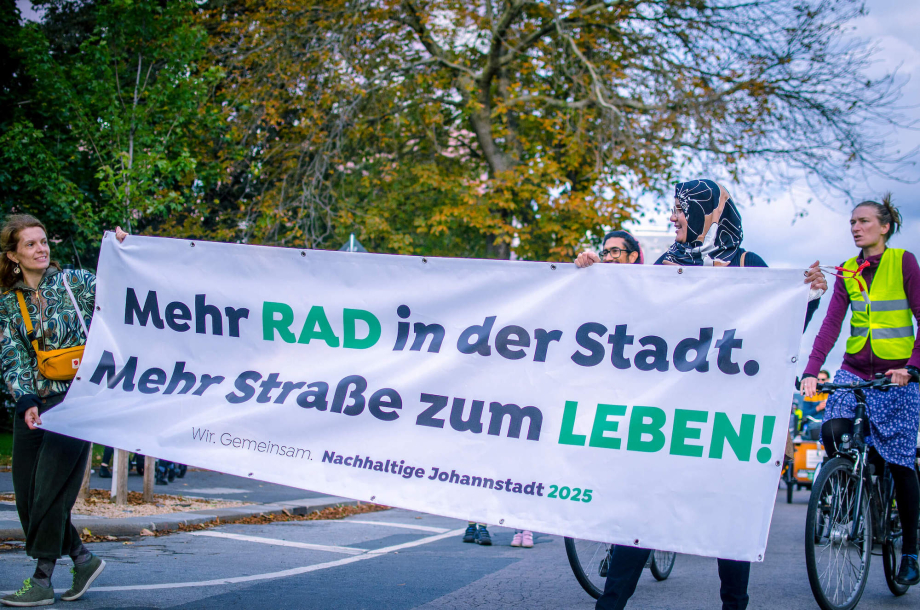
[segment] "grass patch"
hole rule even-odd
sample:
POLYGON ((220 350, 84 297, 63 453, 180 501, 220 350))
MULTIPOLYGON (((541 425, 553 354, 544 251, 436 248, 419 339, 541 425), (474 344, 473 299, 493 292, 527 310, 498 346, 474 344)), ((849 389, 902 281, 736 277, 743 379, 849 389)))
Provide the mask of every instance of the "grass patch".
MULTIPOLYGON (((12 454, 13 436, 12 432, 0 432, 0 466, 10 467, 12 463, 12 454)), ((103 445, 93 444, 93 468, 97 468, 101 464, 101 460, 104 449, 103 445)))
POLYGON ((12 461, 12 441, 13 437, 11 432, 0 432, 0 466, 10 466, 12 461))

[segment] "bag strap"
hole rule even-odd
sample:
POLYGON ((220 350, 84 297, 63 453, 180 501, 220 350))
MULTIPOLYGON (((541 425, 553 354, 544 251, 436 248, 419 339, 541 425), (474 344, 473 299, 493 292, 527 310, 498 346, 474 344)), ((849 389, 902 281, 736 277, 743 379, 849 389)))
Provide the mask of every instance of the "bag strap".
POLYGON ((33 326, 28 312, 23 293, 20 289, 16 291, 21 313, 27 330, 27 339, 32 345, 36 353, 39 351, 37 339, 35 336, 33 326))
POLYGON ((744 267, 745 265, 745 259, 747 252, 746 250, 744 253, 743 251, 740 261, 740 267, 744 267))
POLYGON ((85 324, 84 318, 81 310, 73 294, 65 272, 63 278, 63 284, 78 316, 78 319, 84 333, 84 337, 88 339, 88 330, 85 324))

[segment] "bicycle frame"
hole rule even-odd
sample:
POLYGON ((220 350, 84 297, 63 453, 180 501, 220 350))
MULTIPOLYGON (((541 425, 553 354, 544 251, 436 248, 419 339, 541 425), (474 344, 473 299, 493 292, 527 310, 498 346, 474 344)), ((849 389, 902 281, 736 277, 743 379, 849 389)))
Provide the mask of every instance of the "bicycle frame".
POLYGON ((865 392, 861 389, 856 389, 854 393, 857 403, 854 415, 853 434, 853 440, 856 446, 854 470, 857 474, 857 488, 855 498, 856 515, 851 530, 851 537, 856 538, 862 519, 860 507, 864 488, 864 484, 867 480, 866 469, 868 458, 868 446, 865 440, 864 429, 864 424, 866 416, 866 399, 865 392))
POLYGON ((851 539, 855 539, 859 532, 863 516, 861 508, 863 493, 869 493, 868 509, 873 511, 875 530, 872 534, 874 541, 884 542, 883 538, 890 534, 887 530, 891 508, 891 501, 894 496, 893 483, 888 475, 889 471, 886 463, 883 472, 877 474, 877 484, 873 487, 872 474, 872 466, 869 462, 869 446, 864 435, 867 425, 865 392, 861 389, 855 389, 854 393, 857 403, 854 413, 853 435, 848 440, 845 435, 836 455, 848 457, 854 462, 854 473, 857 478, 857 487, 854 499, 856 513, 850 532, 851 539))

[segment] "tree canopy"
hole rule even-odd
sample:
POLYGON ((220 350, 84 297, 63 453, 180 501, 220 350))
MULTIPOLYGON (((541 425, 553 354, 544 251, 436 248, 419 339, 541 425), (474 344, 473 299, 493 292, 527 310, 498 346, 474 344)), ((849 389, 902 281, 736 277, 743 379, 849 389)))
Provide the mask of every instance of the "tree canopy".
POLYGON ((56 237, 76 239, 75 251, 89 252, 100 228, 118 222, 147 233, 315 248, 337 248, 353 231, 371 252, 563 260, 587 241, 634 218, 638 193, 666 194, 677 177, 714 167, 741 180, 752 167, 802 171, 829 184, 840 184, 855 170, 878 169, 891 160, 873 125, 889 121, 898 91, 893 78, 867 79, 871 48, 844 35, 845 26, 865 9, 857 0, 234 0, 162 2, 59 0, 35 3, 47 11, 40 24, 4 21, 4 75, 0 191, 4 211, 29 209, 54 218, 56 237))

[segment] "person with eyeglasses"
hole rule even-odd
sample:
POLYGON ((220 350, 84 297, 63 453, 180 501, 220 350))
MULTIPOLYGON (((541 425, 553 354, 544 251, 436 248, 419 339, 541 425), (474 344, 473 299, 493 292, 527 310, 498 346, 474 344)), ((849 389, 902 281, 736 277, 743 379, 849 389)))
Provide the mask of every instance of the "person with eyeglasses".
MULTIPOLYGON (((670 219, 675 228, 675 242, 654 264, 660 265, 731 267, 768 267, 760 256, 741 247, 743 236, 741 216, 726 188, 713 180, 692 180, 675 185, 675 202, 670 219)), ((607 579, 603 593, 596 603, 596 610, 623 610, 635 590, 639 579, 651 553, 651 549, 614 545, 608 557, 607 579)), ((718 559, 718 571, 721 583, 720 592, 723 610, 744 610, 749 603, 748 586, 751 564, 746 561, 718 559)), ((806 272, 804 282, 812 288, 805 321, 806 328, 819 303, 819 299, 827 288, 826 280, 817 261, 806 272)), ((582 252, 575 261, 578 268, 588 267, 602 259, 595 253, 582 252)), ((612 257, 613 252, 605 252, 605 260, 612 257)))
POLYGON ((584 268, 598 262, 625 264, 644 264, 644 255, 640 245, 633 235, 623 229, 607 232, 603 241, 603 249, 599 254, 591 251, 585 251, 579 254, 575 262, 578 267, 584 268))

